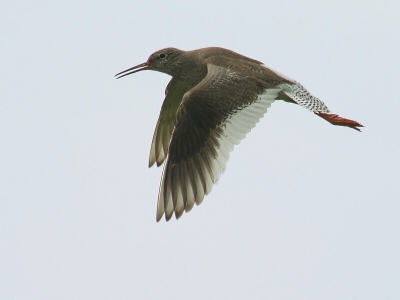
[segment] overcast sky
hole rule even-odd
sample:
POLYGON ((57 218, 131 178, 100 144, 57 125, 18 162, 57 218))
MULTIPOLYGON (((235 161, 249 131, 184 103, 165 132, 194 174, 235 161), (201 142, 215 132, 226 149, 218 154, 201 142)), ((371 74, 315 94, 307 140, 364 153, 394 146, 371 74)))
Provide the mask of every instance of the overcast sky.
POLYGON ((355 299, 400 299, 400 100, 399 95, 400 55, 400 1, 393 1, 119 1, 5 1, 0 6, 0 299, 355 299), (332 111, 366 125, 362 133, 348 128, 333 126, 297 105, 274 103, 266 115, 231 154, 226 171, 203 203, 178 220, 155 222, 156 203, 162 168, 147 168, 151 139, 170 76, 154 72, 143 72, 116 80, 113 76, 118 72, 145 61, 152 52, 168 46, 189 50, 210 46, 221 46, 259 60, 301 83, 312 93, 324 101, 332 111))

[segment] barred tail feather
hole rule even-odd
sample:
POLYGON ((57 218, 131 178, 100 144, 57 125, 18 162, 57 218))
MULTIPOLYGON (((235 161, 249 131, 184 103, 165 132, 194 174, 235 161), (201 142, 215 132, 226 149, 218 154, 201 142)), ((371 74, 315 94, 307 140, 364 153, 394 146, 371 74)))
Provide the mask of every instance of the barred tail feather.
POLYGON ((344 118, 330 112, 330 111, 324 102, 310 94, 301 84, 297 82, 292 83, 284 83, 279 85, 283 93, 288 97, 294 102, 307 109, 313 112, 317 115, 334 125, 343 126, 349 127, 358 131, 362 131, 357 127, 364 127, 356 121, 344 118))
POLYGON ((293 84, 289 83, 284 83, 279 85, 283 92, 285 94, 301 106, 313 112, 330 113, 329 109, 324 103, 324 102, 310 94, 300 83, 294 82, 293 84))

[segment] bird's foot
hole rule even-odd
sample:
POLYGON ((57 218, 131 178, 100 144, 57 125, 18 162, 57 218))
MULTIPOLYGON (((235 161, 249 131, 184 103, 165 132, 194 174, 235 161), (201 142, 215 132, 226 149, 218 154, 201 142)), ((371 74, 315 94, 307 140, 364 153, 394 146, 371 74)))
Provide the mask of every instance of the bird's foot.
POLYGON ((319 116, 329 122, 334 125, 342 126, 346 126, 354 129, 358 131, 362 131, 357 127, 365 127, 356 121, 348 119, 341 117, 336 114, 331 114, 315 112, 315 114, 319 116))

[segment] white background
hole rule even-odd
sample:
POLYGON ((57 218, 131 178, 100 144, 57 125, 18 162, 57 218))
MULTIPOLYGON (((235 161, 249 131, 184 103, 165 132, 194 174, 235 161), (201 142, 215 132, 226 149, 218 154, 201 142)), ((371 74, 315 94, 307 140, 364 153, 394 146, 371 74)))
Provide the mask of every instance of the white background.
POLYGON ((400 67, 400 1, 104 1, 6 1, 0 8, 0 299, 400 299, 400 140, 399 136, 400 116, 399 79, 400 67), (232 153, 225 173, 204 202, 179 220, 154 222, 161 168, 147 169, 150 142, 170 76, 148 71, 115 80, 113 74, 145 61, 152 52, 168 46, 189 50, 210 46, 222 46, 259 60, 302 83, 310 92, 324 101, 333 112, 366 125, 362 133, 348 128, 333 126, 296 105, 275 102, 262 120, 232 153))

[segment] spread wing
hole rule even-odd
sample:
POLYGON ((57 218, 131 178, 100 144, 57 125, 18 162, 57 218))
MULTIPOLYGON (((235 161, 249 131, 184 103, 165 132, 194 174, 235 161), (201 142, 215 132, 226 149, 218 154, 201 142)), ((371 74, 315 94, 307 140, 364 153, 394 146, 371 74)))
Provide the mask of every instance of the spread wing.
POLYGON ((239 73, 224 67, 208 64, 208 74, 199 84, 184 95, 182 103, 177 112, 177 122, 170 141, 167 161, 164 167, 159 193, 157 209, 157 222, 161 219, 164 213, 167 222, 175 212, 176 218, 191 210, 195 203, 199 205, 203 200, 204 196, 209 193, 225 168, 230 152, 245 136, 255 125, 274 101, 281 89, 273 86, 269 83, 261 79, 239 73))
POLYGON ((176 113, 184 95, 189 89, 189 87, 180 81, 172 77, 167 87, 165 93, 166 94, 160 113, 153 137, 151 145, 149 161, 149 168, 156 162, 158 167, 162 164, 166 157, 168 152, 168 148, 172 132, 175 126, 176 117, 176 113))

